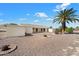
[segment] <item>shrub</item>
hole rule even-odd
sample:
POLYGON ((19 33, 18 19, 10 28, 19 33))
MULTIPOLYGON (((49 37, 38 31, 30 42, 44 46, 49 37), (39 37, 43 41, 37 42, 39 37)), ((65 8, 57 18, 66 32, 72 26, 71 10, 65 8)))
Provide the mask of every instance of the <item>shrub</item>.
POLYGON ((73 33, 73 28, 71 26, 70 28, 66 28, 66 32, 69 33, 73 33))
POLYGON ((59 29, 55 29, 55 34, 59 34, 59 29))
POLYGON ((44 37, 47 37, 47 35, 44 35, 44 37))
POLYGON ((32 34, 30 33, 26 33, 25 31, 25 36, 32 36, 32 34))
POLYGON ((10 45, 5 45, 2 47, 2 51, 5 51, 10 49, 9 46, 10 45))

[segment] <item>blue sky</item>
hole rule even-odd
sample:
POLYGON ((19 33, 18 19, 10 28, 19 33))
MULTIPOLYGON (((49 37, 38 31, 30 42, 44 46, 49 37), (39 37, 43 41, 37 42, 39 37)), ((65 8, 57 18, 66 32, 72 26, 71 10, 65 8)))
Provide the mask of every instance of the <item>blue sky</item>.
MULTIPOLYGON (((79 15, 79 7, 78 9, 79 4, 75 3, 71 4, 72 3, 15 3, 17 4, 13 3, 0 3, 0 24, 9 23, 25 24, 38 24, 48 26, 53 26, 54 28, 57 27, 58 27, 62 24, 52 23, 52 21, 54 18, 56 14, 56 11, 62 10, 68 8, 72 8, 72 7, 76 10, 78 11, 75 13, 79 15)), ((71 23, 69 24, 66 25, 70 27, 72 26, 73 27, 79 26, 79 23, 71 23)))

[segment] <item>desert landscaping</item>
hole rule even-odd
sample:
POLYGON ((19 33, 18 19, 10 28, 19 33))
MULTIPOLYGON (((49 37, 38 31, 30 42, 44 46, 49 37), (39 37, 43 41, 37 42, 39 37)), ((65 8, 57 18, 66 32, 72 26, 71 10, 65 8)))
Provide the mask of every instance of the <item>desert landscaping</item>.
POLYGON ((2 13, 0 15, 1 19, 0 17, 0 56, 79 56, 79 11, 77 6, 79 6, 79 4, 71 3, 54 3, 56 4, 50 3, 45 3, 47 4, 42 3, 30 4, 32 3, 26 4, 28 3, 20 4, 22 3, 17 4, 19 3, 14 4, 16 3, 12 3, 10 4, 0 4, 1 5, 0 8, 1 8, 0 10, 2 13))
POLYGON ((5 56, 78 56, 79 54, 79 35, 77 34, 56 34, 50 33, 46 32, 48 33, 35 33, 31 35, 33 36, 23 36, 13 37, 1 38, 0 41, 0 46, 4 45, 13 44, 17 45, 17 49, 10 53, 2 55, 5 56), (46 37, 43 35, 48 35, 46 37))

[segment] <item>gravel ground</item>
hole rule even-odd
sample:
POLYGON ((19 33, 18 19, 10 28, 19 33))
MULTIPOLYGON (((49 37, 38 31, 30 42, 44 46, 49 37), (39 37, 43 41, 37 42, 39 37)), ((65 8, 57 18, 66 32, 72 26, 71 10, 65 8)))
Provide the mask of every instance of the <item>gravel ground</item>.
POLYGON ((2 38, 0 40, 0 46, 7 44, 16 44, 18 47, 16 50, 8 54, 2 56, 78 56, 79 54, 79 34, 59 34, 55 35, 52 33, 35 33, 37 34, 33 34, 33 36, 20 37, 16 37, 2 38), (46 34, 48 37, 45 37, 42 35, 46 34))

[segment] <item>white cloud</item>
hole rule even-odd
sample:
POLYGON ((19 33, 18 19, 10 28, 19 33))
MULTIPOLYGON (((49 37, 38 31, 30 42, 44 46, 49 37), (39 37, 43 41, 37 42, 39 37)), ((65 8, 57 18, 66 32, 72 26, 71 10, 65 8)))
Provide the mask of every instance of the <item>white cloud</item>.
POLYGON ((34 14, 36 15, 34 16, 40 17, 44 17, 45 18, 49 16, 45 13, 43 12, 38 12, 34 14))
POLYGON ((72 3, 62 3, 61 5, 57 5, 56 7, 57 8, 53 10, 56 11, 67 9, 66 8, 72 3))
POLYGON ((48 18, 45 20, 51 21, 54 19, 52 18, 48 18))
POLYGON ((34 22, 39 22, 39 20, 34 20, 34 22))
POLYGON ((29 16, 31 14, 27 13, 26 15, 29 16))
POLYGON ((18 19, 22 21, 27 20, 27 18, 20 18, 18 19))

